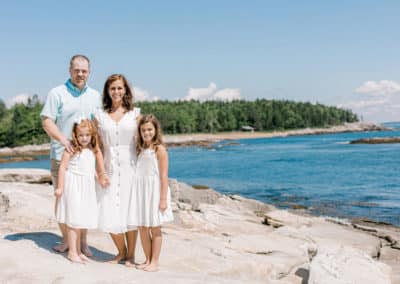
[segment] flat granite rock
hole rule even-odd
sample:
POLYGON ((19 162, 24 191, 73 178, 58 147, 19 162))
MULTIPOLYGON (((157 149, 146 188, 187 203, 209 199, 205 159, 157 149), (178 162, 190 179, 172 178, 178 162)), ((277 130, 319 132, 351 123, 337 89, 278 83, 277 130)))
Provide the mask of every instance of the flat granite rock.
MULTIPOLYGON (((7 283, 146 283, 268 283, 274 284, 333 283, 364 283, 385 284, 397 278, 399 271, 398 255, 390 245, 381 250, 381 238, 346 225, 329 222, 324 217, 303 216, 277 209, 272 206, 238 196, 226 196, 209 189, 196 189, 175 180, 169 181, 173 196, 174 222, 163 225, 162 231, 163 241, 159 272, 151 273, 106 263, 117 252, 108 234, 97 230, 89 230, 88 241, 95 256, 87 265, 75 265, 70 263, 63 254, 55 254, 50 248, 61 240, 54 216, 54 201, 52 185, 15 182, 0 182, 0 278, 7 283), (279 227, 266 224, 265 217, 280 223, 279 227), (384 252, 386 265, 377 259, 384 252)), ((30 180, 27 176, 39 173, 50 176, 47 170, 22 170, 18 178, 14 170, 10 171, 16 180, 30 180)), ((144 256, 138 239, 136 250, 136 262, 143 262, 144 256)))
POLYGON ((51 183, 51 175, 49 170, 43 169, 21 168, 15 168, 11 169, 0 169, 0 182, 14 182, 35 183, 51 183))
POLYGON ((383 263, 375 261, 368 255, 358 250, 351 247, 339 246, 331 246, 319 251, 318 255, 313 260, 310 266, 310 273, 309 284, 337 284, 352 283, 375 284, 388 284, 392 283, 391 278, 391 268, 383 263))

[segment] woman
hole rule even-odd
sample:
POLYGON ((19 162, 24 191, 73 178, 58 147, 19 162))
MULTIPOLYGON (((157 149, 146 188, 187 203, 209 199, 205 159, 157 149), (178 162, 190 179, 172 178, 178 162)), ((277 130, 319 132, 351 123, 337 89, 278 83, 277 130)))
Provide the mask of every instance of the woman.
POLYGON ((110 180, 110 186, 106 188, 99 188, 97 193, 99 206, 99 229, 106 232, 110 233, 112 239, 118 250, 118 254, 109 262, 116 263, 124 261, 127 266, 134 266, 134 259, 135 247, 137 236, 137 227, 128 227, 127 222, 128 209, 132 182, 132 177, 136 156, 135 151, 136 121, 141 110, 133 107, 133 92, 126 79, 123 75, 115 74, 108 77, 104 86, 102 100, 102 109, 95 114, 95 121, 98 127, 103 149, 105 168, 110 180))

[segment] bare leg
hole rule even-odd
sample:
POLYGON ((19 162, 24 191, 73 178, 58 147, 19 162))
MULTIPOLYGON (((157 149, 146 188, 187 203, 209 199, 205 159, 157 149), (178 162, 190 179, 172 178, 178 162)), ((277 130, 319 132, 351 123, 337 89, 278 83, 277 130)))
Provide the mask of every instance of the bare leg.
POLYGON ((68 256, 67 256, 70 261, 79 263, 83 263, 82 259, 79 257, 80 251, 80 230, 74 228, 68 227, 68 243, 69 247, 68 256))
POLYGON ((152 245, 150 233, 150 228, 148 227, 139 227, 140 236, 143 250, 146 258, 145 262, 136 266, 139 269, 143 269, 150 264, 152 251, 152 245))
MULTIPOLYGON (((62 253, 68 250, 68 238, 67 227, 65 224, 59 223, 58 223, 62 236, 62 240, 61 244, 55 246, 54 245, 52 249, 57 252, 62 253)), ((56 215, 57 204, 58 200, 56 197, 55 202, 55 206, 54 211, 56 215)))
POLYGON ((127 242, 127 259, 125 265, 130 267, 135 265, 135 250, 137 238, 137 230, 132 230, 134 231, 128 231, 125 235, 127 242))
POLYGON ((159 258, 161 249, 162 241, 161 227, 150 227, 152 239, 151 244, 151 252, 152 250, 151 260, 150 264, 144 268, 145 271, 152 272, 157 271, 158 269, 159 258))
POLYGON ((77 242, 76 244, 77 248, 77 252, 80 258, 83 262, 88 261, 90 260, 82 253, 82 245, 81 247, 82 242, 81 237, 82 233, 82 229, 79 229, 79 231, 77 237, 77 242))
POLYGON ((113 233, 110 234, 113 241, 118 250, 118 255, 109 261, 109 263, 118 263, 121 261, 125 261, 126 259, 127 251, 125 243, 124 234, 112 234, 113 233))
POLYGON ((93 255, 89 248, 88 244, 87 243, 87 229, 81 229, 81 236, 80 234, 81 240, 81 250, 84 255, 88 257, 92 257, 93 255))

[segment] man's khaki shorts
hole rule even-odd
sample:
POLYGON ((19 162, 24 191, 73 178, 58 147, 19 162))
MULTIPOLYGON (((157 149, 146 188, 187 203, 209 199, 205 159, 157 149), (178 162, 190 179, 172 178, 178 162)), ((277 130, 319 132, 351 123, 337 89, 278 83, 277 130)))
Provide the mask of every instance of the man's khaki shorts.
POLYGON ((51 176, 52 180, 53 188, 56 189, 58 185, 58 173, 61 162, 61 161, 53 159, 51 159, 51 168, 50 166, 51 176))

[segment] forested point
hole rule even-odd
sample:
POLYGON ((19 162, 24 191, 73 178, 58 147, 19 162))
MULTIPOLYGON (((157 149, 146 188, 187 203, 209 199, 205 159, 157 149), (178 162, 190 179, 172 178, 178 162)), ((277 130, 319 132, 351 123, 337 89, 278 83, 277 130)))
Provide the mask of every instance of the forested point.
MULTIPOLYGON (((239 100, 230 102, 210 101, 203 102, 195 101, 170 101, 138 102, 135 106, 140 107, 142 114, 153 113, 160 121, 165 134, 192 133, 213 133, 227 131, 237 131, 246 128, 252 128, 256 131, 265 131, 297 129, 311 127, 325 127, 337 125, 347 122, 354 122, 358 121, 357 115, 348 110, 317 104, 279 100, 258 99, 254 101, 239 100)), ((16 104, 8 109, 4 102, 0 100, 0 147, 11 147, 32 144, 49 143, 49 138, 42 128, 40 115, 43 105, 35 94, 28 100, 27 104, 16 104)))

